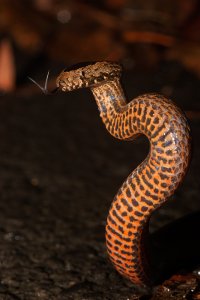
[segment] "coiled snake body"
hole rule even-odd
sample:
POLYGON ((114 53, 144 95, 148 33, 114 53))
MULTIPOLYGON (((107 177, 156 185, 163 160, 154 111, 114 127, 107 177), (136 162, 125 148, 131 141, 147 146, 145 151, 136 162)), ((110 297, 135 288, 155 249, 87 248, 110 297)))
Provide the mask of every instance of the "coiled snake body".
POLYGON ((137 97, 127 104, 120 82, 121 67, 118 64, 109 62, 98 62, 81 66, 75 66, 71 69, 63 71, 57 78, 57 86, 64 91, 70 91, 78 88, 89 87, 93 94, 97 103, 102 120, 110 134, 121 140, 132 140, 140 134, 144 134, 150 140, 150 150, 148 155, 144 161, 130 174, 117 193, 113 201, 108 215, 106 229, 106 243, 109 256, 117 271, 139 286, 151 285, 151 277, 146 250, 146 233, 148 229, 148 224, 151 213, 161 205, 168 197, 172 195, 177 187, 181 182, 185 174, 188 167, 190 155, 190 130, 185 117, 181 111, 171 100, 167 99, 163 96, 155 94, 147 94, 137 97))

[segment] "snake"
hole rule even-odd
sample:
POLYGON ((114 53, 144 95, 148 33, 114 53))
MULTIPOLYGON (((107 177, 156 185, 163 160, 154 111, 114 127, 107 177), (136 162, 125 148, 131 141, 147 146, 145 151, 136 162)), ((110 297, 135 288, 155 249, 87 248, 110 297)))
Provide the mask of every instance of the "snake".
POLYGON ((108 214, 106 226, 106 245, 109 258, 117 271, 122 275, 127 278, 135 285, 142 288, 153 286, 153 272, 148 247, 149 223, 150 218, 153 212, 157 209, 173 194, 184 178, 189 166, 191 149, 191 131, 187 120, 184 113, 173 101, 160 94, 150 93, 139 96, 135 98, 131 101, 127 101, 121 84, 122 66, 118 62, 100 61, 99 62, 81 63, 65 69, 59 74, 56 80, 57 89, 68 92, 81 88, 89 88, 94 96, 99 110, 100 116, 106 128, 111 135, 120 140, 131 141, 141 135, 145 135, 149 141, 149 152, 147 156, 140 165, 136 167, 122 184, 113 200, 108 214))

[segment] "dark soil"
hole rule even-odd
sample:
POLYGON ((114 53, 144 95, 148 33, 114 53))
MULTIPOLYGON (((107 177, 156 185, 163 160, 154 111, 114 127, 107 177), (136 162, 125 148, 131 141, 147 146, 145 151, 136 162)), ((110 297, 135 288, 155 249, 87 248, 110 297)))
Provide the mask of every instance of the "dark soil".
MULTIPOLYGON (((101 122, 95 102, 89 90, 82 90, 66 94, 60 92, 53 96, 45 96, 39 93, 30 97, 12 96, 0 96, 0 188, 1 192, 0 211, 0 299, 17 299, 30 300, 37 299, 110 300, 118 300, 139 299, 136 289, 116 272, 107 259, 104 235, 106 218, 112 199, 125 178, 144 158, 148 152, 148 140, 141 138, 132 143, 120 142, 109 135, 101 122)), ((198 270, 199 254, 199 208, 200 130, 200 118, 190 120, 193 133, 193 158, 189 172, 183 184, 170 201, 156 212, 152 218, 151 229, 154 246, 155 262, 162 275, 163 280, 178 272, 187 273, 198 270), (181 217, 181 224, 173 221, 181 217), (171 226, 159 229, 170 222, 171 226), (173 252, 181 259, 173 258, 173 252), (160 250, 165 243, 166 249, 160 250)), ((200 92, 199 81, 176 64, 163 63, 159 70, 148 74, 126 73, 123 79, 125 88, 130 99, 137 95, 147 92, 158 92, 168 94, 185 110, 196 110, 200 108, 199 102, 200 92)), ((187 300, 199 286, 198 281, 194 287, 183 291, 184 296, 187 300)), ((180 299, 177 292, 173 297, 158 296, 155 291, 152 299, 180 299)), ((150 295, 140 299, 150 299, 150 295)))

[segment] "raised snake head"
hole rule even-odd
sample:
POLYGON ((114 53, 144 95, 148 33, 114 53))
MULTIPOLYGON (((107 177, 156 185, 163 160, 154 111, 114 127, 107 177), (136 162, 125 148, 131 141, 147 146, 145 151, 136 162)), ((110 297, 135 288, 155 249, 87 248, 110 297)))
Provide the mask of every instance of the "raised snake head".
POLYGON ((81 88, 90 87, 96 86, 104 82, 113 80, 120 77, 121 73, 121 67, 118 63, 103 61, 105 62, 85 63, 75 65, 67 69, 63 70, 59 76, 58 76, 56 81, 57 87, 62 89, 62 91, 70 91, 81 88))

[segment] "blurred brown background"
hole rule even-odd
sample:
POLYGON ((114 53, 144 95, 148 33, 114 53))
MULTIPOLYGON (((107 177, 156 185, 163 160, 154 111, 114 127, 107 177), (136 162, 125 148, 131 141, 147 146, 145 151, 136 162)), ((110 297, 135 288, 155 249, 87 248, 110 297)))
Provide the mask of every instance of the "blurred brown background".
POLYGON ((26 78, 50 67, 55 73, 55 67, 74 64, 80 61, 113 60, 121 62, 126 69, 142 70, 144 72, 149 69, 155 68, 163 61, 176 61, 199 77, 200 73, 200 4, 198 0, 138 0, 134 1, 130 0, 75 1, 71 0, 21 0, 17 1, 7 0, 0 0, 0 90, 11 91, 27 83, 26 78))
POLYGON ((163 300, 200 299, 200 240, 199 236, 200 220, 200 188, 199 181, 200 159, 200 101, 200 0, 101 0, 97 1, 51 0, 0 0, 0 219, 0 300, 163 300), (70 93, 59 92, 48 97, 27 78, 32 77, 43 86, 47 72, 50 69, 49 90, 55 88, 55 80, 60 71, 70 65, 83 61, 108 60, 119 61, 124 67, 122 82, 129 100, 142 93, 155 92, 161 93, 171 98, 186 112, 192 129, 193 149, 191 166, 183 183, 173 197, 152 216, 150 227, 150 238, 153 246, 152 257, 154 258, 160 285, 151 294, 144 296, 116 272, 107 259, 105 244, 105 229, 106 219, 111 202, 118 189, 130 172, 146 157, 149 147, 148 141, 143 137, 131 143, 123 143, 111 137, 106 131, 98 114, 98 108, 88 88, 70 93))

